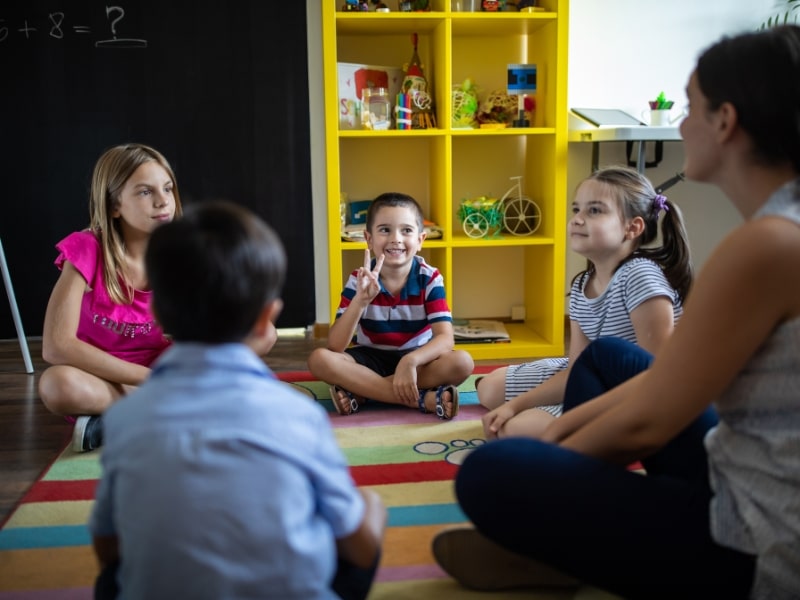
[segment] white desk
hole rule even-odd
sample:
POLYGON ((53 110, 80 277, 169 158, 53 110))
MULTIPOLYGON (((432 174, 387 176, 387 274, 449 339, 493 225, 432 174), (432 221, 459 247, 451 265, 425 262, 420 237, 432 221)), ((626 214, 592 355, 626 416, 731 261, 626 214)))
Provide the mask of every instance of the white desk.
POLYGON ((593 143, 592 154, 592 172, 598 169, 599 163, 599 145, 603 142, 617 142, 621 141, 638 143, 636 166, 639 173, 644 173, 645 165, 645 142, 681 141, 682 139, 677 126, 629 126, 609 125, 597 126, 570 111, 569 116, 569 125, 568 142, 589 142, 593 143))

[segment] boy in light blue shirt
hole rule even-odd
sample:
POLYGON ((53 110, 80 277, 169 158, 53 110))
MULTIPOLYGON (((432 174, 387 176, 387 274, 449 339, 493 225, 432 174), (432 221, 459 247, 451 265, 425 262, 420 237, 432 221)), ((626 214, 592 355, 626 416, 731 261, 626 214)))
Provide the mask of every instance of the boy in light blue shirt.
POLYGON ((278 337, 273 324, 282 308, 280 295, 286 271, 285 253, 275 232, 246 209, 227 203, 205 203, 186 211, 184 217, 154 230, 145 256, 155 315, 176 343, 156 363, 148 381, 109 408, 104 416, 103 472, 89 526, 102 570, 96 584, 96 598, 201 599, 261 598, 292 599, 366 598, 376 569, 386 520, 385 508, 375 492, 356 489, 323 407, 276 379, 259 356, 267 353, 278 337))

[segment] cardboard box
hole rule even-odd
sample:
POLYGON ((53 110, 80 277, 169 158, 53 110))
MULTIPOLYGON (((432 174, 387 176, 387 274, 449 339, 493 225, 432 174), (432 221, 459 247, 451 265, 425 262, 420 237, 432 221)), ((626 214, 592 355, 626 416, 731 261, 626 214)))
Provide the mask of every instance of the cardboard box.
POLYGON ((339 129, 344 130, 361 129, 360 114, 361 93, 364 87, 384 87, 388 88, 393 113, 397 95, 400 91, 405 75, 401 67, 380 66, 350 63, 337 63, 338 71, 338 99, 339 129))

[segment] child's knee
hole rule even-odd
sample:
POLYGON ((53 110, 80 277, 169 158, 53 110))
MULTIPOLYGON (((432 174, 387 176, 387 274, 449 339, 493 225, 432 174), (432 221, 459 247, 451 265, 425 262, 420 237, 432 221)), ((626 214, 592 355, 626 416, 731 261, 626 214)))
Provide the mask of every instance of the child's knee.
POLYGON ((327 348, 316 348, 308 355, 307 364, 310 372, 316 376, 319 376, 326 368, 329 363, 329 357, 331 353, 327 348))
POLYGON ((479 402, 481 405, 490 410, 494 410, 500 406, 505 402, 505 368, 499 368, 480 378, 479 386, 476 381, 476 389, 479 402))
POLYGON ((539 439, 547 427, 555 418, 549 413, 536 407, 522 412, 505 423, 498 437, 523 437, 539 439))
POLYGON ((462 381, 471 375, 474 370, 474 361, 468 352, 461 350, 454 351, 455 361, 455 369, 457 370, 462 381))

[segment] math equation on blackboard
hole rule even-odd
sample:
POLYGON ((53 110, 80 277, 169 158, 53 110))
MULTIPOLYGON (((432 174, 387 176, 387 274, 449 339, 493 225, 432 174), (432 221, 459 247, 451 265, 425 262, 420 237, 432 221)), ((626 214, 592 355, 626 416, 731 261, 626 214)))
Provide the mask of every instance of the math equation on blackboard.
POLYGON ((130 36, 126 27, 124 7, 106 5, 103 10, 106 21, 105 26, 94 31, 88 21, 77 21, 64 12, 53 11, 42 17, 30 18, 21 17, 17 20, 4 19, 0 8, 0 49, 4 42, 8 42, 17 36, 21 39, 33 41, 43 38, 62 40, 72 36, 85 36, 94 41, 95 48, 114 48, 145 49, 148 44, 146 39, 130 36))

